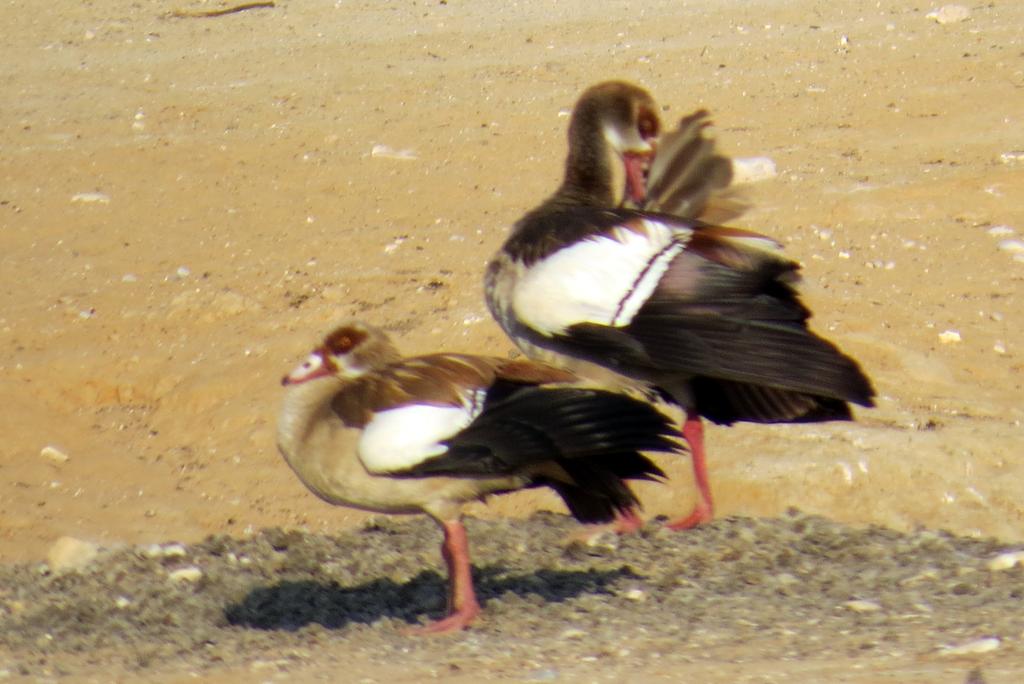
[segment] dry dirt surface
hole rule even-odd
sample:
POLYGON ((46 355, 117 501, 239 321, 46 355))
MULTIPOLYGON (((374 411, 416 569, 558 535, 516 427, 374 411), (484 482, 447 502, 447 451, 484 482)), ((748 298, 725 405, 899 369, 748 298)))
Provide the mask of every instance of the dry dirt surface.
POLYGON ((1015 556, 997 541, 968 539, 926 530, 908 535, 880 527, 857 529, 793 512, 780 519, 727 518, 683 536, 653 522, 640 534, 621 538, 609 532, 584 542, 570 540, 580 530, 568 516, 539 512, 529 519, 469 522, 484 616, 468 633, 432 638, 405 637, 402 629, 444 613, 445 580, 435 569, 439 533, 431 522, 370 522, 359 530, 328 537, 272 528, 245 539, 216 535, 197 545, 153 545, 106 552, 80 571, 58 573, 27 565, 0 567, 0 582, 10 614, 0 618, 0 645, 13 653, 6 672, 43 681, 75 674, 83 681, 265 681, 420 682, 429 680, 563 682, 907 682, 963 684, 974 669, 985 683, 1020 683, 1020 603, 1024 593, 1024 562, 1007 567, 1015 556))
MULTIPOLYGON (((989 560, 1024 543, 1024 33, 1024 3, 1012 0, 972 4, 964 21, 939 22, 929 2, 830 0, 570 2, 277 0, 275 6, 201 17, 232 2, 57 1, 2 4, 0 167, 0 593, 0 678, 71 681, 479 681, 950 682, 1019 680, 1024 667, 1020 569, 989 571, 989 560), (488 603, 480 628, 442 640, 401 638, 398 626, 440 610, 437 537, 426 522, 384 523, 316 501, 289 473, 273 447, 280 378, 333 322, 355 315, 390 329, 407 352, 512 350, 482 304, 482 268, 514 220, 553 189, 561 171, 567 110, 584 86, 621 77, 649 87, 670 121, 701 106, 712 110, 722 150, 738 157, 770 157, 779 174, 751 186, 752 209, 737 224, 777 237, 803 265, 814 326, 860 360, 880 391, 879 405, 850 424, 709 428, 710 471, 722 520, 707 530, 669 536, 656 524, 603 555, 573 555, 563 542, 572 527, 560 518, 527 517, 559 504, 541 494, 514 495, 471 509, 479 578, 488 603), (39 563, 63 535, 109 549, 78 573, 58 573, 39 563), (201 570, 199 582, 167 583, 178 564, 201 570), (149 544, 184 543, 184 556, 145 553, 149 544), (822 552, 811 529, 832 535, 822 552), (792 505, 816 517, 784 516, 792 505)), ((680 514, 693 504, 688 462, 664 462, 672 482, 641 489, 648 514, 680 514)))

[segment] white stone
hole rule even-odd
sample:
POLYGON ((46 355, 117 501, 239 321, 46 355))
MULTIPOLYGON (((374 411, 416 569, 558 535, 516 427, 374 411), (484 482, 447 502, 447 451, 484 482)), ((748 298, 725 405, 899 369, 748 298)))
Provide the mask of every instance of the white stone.
POLYGON ((417 155, 413 150, 409 149, 396 150, 387 145, 381 144, 375 144, 371 150, 371 157, 378 158, 383 158, 399 160, 413 160, 417 159, 417 155))
POLYGON ((932 19, 938 23, 943 25, 962 22, 968 20, 971 15, 970 10, 966 7, 961 5, 951 4, 942 7, 927 14, 926 17, 932 19))
POLYGON ((158 544, 151 544, 144 547, 140 550, 142 556, 148 558, 156 558, 162 556, 162 547, 158 544))
POLYGON ((177 543, 171 543, 166 545, 156 544, 151 544, 146 546, 141 549, 141 553, 144 557, 151 558, 179 558, 187 555, 187 550, 184 545, 177 543))
POLYGON ((844 609, 859 613, 876 612, 883 608, 876 602, 868 600, 850 600, 841 604, 844 609))
POLYGON ((1024 151, 1020 150, 1015 150, 1000 154, 999 159, 1002 164, 1015 164, 1024 161, 1024 151))
POLYGON ((197 582, 202 578, 203 574, 202 570, 195 566, 188 566, 173 571, 168 574, 168 578, 174 582, 182 582, 193 583, 197 582))
POLYGON ((771 159, 767 157, 749 157, 733 159, 733 183, 737 184, 753 182, 764 180, 776 177, 778 172, 775 162, 771 159))
POLYGON ((40 455, 44 458, 58 464, 66 463, 70 458, 66 453, 54 446, 46 446, 41 450, 40 455))
POLYGON ((1006 225, 997 225, 990 228, 986 231, 988 235, 995 237, 1004 237, 1015 234, 1016 231, 1011 227, 1006 225))
POLYGON ((178 543, 166 544, 161 549, 161 555, 168 558, 183 557, 187 555, 187 551, 184 545, 178 543))
POLYGON ((99 552, 99 546, 87 541, 65 536, 57 540, 47 553, 48 566, 55 571, 61 571, 78 569, 86 566, 96 558, 99 552))
POLYGON ((998 242, 998 250, 1016 254, 1024 253, 1024 241, 1015 239, 1008 239, 998 242))
POLYGON ((981 654, 992 652, 1000 648, 1001 644, 1001 640, 996 637, 985 637, 954 646, 942 646, 939 650, 939 655, 946 656, 957 656, 981 654))
POLYGON ((1004 552, 990 559, 986 565, 989 570, 996 571, 1000 571, 1012 568, 1020 564, 1024 564, 1024 551, 1015 551, 1013 552, 1004 552))
POLYGON ((954 330, 946 330, 938 335, 940 341, 944 344, 953 344, 961 342, 962 338, 959 332, 954 330))
POLYGON ((583 630, 578 628, 569 628, 560 633, 560 638, 565 640, 574 639, 581 639, 586 636, 587 633, 583 630))
POLYGON ((111 200, 110 196, 100 192, 83 192, 75 194, 71 198, 71 202, 82 203, 93 203, 108 204, 111 200))
POLYGON ((638 588, 634 588, 625 592, 623 595, 626 599, 633 601, 639 602, 643 602, 647 600, 647 596, 645 592, 638 588))

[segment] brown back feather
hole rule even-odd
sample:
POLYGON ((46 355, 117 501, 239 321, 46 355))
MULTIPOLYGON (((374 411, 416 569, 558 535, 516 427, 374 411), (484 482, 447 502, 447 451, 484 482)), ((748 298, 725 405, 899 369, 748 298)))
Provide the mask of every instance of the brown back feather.
POLYGON ((461 406, 467 390, 488 390, 498 379, 523 384, 534 385, 571 382, 577 378, 573 373, 528 360, 510 360, 493 357, 458 354, 433 354, 403 360, 357 378, 347 385, 332 401, 332 409, 348 427, 362 428, 370 421, 375 413, 415 403, 439 406, 461 406))

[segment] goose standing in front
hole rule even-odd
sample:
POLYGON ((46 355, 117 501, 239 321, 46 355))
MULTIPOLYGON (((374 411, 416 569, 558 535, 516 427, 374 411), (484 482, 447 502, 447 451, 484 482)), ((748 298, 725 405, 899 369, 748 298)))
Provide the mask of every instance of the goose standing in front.
POLYGON ((799 265, 782 255, 778 243, 754 232, 708 224, 701 220, 731 175, 702 135, 703 111, 685 119, 671 141, 672 150, 656 156, 660 126, 653 98, 639 86, 609 81, 584 91, 572 113, 564 178, 556 192, 515 224, 509 238, 488 265, 485 284, 488 306, 501 327, 527 355, 605 382, 635 383, 683 408, 686 417, 681 431, 690 449, 699 498, 691 514, 668 523, 681 530, 713 519, 713 503, 706 470, 702 416, 714 422, 801 422, 851 419, 849 402, 872 407, 873 387, 856 362, 807 328, 809 313, 795 290, 799 265), (617 176, 624 176, 624 198, 616 197, 617 176))
POLYGON ((676 452, 679 448, 671 423, 652 406, 622 394, 578 386, 572 373, 535 362, 458 354, 439 354, 403 359, 382 330, 355 321, 338 327, 282 382, 287 388, 278 424, 278 446, 289 465, 308 488, 325 501, 376 512, 396 514, 426 513, 438 522, 444 533, 442 551, 449 573, 449 615, 418 631, 443 632, 466 627, 480 611, 473 587, 466 532, 459 518, 462 505, 489 495, 547 485, 562 497, 574 517, 584 522, 605 522, 639 504, 625 480, 660 479, 664 474, 640 451, 676 452))

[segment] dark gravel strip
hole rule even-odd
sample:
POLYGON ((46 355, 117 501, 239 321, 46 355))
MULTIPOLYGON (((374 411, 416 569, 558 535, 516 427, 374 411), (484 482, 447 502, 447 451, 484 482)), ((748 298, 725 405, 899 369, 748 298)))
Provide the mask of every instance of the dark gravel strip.
POLYGON ((478 590, 484 602, 484 616, 473 629, 449 639, 402 637, 400 627, 442 615, 445 587, 438 551, 440 533, 427 519, 387 520, 335 536, 310 535, 295 531, 265 530, 245 540, 218 536, 189 547, 130 548, 104 552, 84 569, 57 574, 40 565, 0 566, 0 642, 16 674, 59 673, 76 662, 111 663, 130 672, 176 661, 195 669, 305 653, 312 647, 330 643, 333 653, 377 651, 382 656, 495 661, 544 664, 600 658, 706 657, 717 648, 750 646, 751 657, 764 655, 755 644, 769 643, 778 658, 932 655, 941 647, 987 637, 1000 638, 1000 653, 1014 651, 1024 629, 1020 607, 1024 589, 1024 566, 991 571, 986 564, 999 553, 1015 548, 997 541, 970 539, 928 530, 905 534, 877 527, 855 528, 795 512, 781 519, 729 518, 686 533, 673 533, 654 521, 641 534, 620 538, 606 533, 589 544, 567 540, 581 529, 564 515, 538 514, 526 520, 468 521, 478 590))

